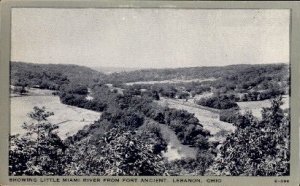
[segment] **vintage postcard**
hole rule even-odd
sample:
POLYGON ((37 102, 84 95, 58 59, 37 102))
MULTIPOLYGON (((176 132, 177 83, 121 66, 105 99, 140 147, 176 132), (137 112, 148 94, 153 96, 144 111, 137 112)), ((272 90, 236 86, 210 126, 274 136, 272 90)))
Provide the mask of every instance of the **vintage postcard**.
POLYGON ((298 86, 300 41, 297 33, 300 12, 299 3, 270 3, 220 2, 126 1, 122 2, 36 1, 3 1, 1 7, 1 40, 1 83, 1 128, 1 164, 0 185, 40 185, 44 184, 59 185, 69 184, 84 185, 222 185, 299 185, 299 90, 298 86))

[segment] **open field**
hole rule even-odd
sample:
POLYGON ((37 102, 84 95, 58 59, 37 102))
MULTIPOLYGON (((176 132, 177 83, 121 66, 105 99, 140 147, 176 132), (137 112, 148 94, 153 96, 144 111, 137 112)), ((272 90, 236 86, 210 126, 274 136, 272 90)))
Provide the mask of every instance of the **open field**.
MULTIPOLYGON (((28 91, 29 92, 25 94, 21 96, 21 95, 13 93, 10 94, 10 97, 16 97, 31 96, 52 96, 52 93, 55 91, 45 89, 33 88, 28 89, 27 87, 28 91)), ((14 90, 15 86, 10 86, 12 90, 13 88, 14 90)))
MULTIPOLYGON (((238 105, 242 114, 246 112, 247 111, 251 111, 254 116, 261 119, 261 112, 263 107, 270 107, 271 105, 271 104, 270 100, 264 100, 262 101, 255 101, 241 102, 237 102, 238 105)), ((282 109, 286 109, 290 107, 289 104, 289 96, 284 95, 282 101, 283 101, 283 105, 281 107, 282 109)))
POLYGON ((190 102, 194 103, 194 101, 199 100, 202 98, 205 98, 213 96, 213 93, 211 92, 203 92, 205 93, 195 95, 194 98, 187 100, 190 102))
MULTIPOLYGON (((73 106, 64 105, 60 101, 58 96, 48 95, 42 95, 38 96, 37 95, 33 96, 13 97, 11 99, 11 134, 15 134, 19 133, 21 134, 25 132, 21 127, 23 122, 30 122, 30 118, 26 115, 30 112, 33 111, 33 107, 36 106, 41 107, 45 106, 47 111, 54 112, 53 116, 49 117, 49 121, 56 124, 59 123, 58 135, 63 139, 70 135, 74 134, 81 129, 86 125, 90 124, 99 119, 101 115, 101 113, 80 108, 73 106)), ((43 89, 38 91, 43 92, 43 89)))
POLYGON ((173 79, 169 80, 155 81, 140 81, 134 82, 124 83, 127 85, 144 84, 156 84, 173 83, 184 83, 197 82, 210 81, 214 81, 217 79, 213 78, 209 78, 205 79, 187 79, 189 80, 181 79, 173 79))

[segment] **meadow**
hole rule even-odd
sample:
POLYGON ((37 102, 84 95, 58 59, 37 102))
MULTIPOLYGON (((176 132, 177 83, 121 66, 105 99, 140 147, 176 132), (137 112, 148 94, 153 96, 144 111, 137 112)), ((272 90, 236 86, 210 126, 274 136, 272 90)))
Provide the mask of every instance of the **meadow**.
POLYGON ((49 121, 55 124, 59 125, 58 135, 63 139, 64 139, 75 134, 85 126, 90 124, 96 121, 101 117, 101 113, 89 110, 67 105, 61 103, 58 96, 51 95, 48 90, 34 89, 29 96, 11 97, 11 134, 23 134, 25 131, 20 126, 25 122, 32 122, 27 113, 33 112, 33 106, 44 107, 50 112, 54 112, 56 114, 50 117, 49 116, 49 121))
MULTIPOLYGON (((271 105, 271 104, 270 100, 265 100, 261 101, 255 101, 237 102, 237 103, 240 109, 241 114, 243 114, 247 111, 251 111, 254 116, 261 119, 262 118, 261 113, 263 107, 270 107, 271 105)), ((289 109, 289 101, 290 99, 288 95, 284 95, 282 101, 283 101, 283 105, 281 107, 283 110, 288 109, 289 109)))

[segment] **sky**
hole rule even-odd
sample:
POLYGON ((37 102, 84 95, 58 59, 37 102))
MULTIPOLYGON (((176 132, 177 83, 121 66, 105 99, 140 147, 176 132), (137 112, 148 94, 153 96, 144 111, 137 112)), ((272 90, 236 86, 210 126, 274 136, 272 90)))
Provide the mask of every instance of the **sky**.
POLYGON ((11 61, 17 61, 46 64, 51 63, 58 64, 75 64, 89 66, 141 68, 170 68, 200 66, 219 66, 235 64, 285 63, 289 63, 289 30, 290 14, 289 10, 239 9, 124 9, 68 9, 34 8, 12 8, 11 61))

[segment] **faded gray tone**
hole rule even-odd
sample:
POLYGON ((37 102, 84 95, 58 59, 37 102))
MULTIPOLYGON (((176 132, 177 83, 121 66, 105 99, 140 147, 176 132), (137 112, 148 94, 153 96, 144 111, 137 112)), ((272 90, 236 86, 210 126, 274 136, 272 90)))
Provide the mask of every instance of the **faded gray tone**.
MULTIPOLYGON (((298 86, 300 77, 299 75, 300 63, 298 63, 300 58, 300 37, 299 33, 300 25, 300 3, 295 1, 286 1, 272 2, 268 1, 262 2, 250 2, 232 1, 228 2, 222 1, 202 1, 184 2, 172 1, 174 2, 160 1, 152 1, 151 4, 146 1, 134 1, 132 6, 147 7, 169 6, 170 5, 179 7, 198 8, 214 8, 218 7, 229 8, 271 8, 275 9, 282 8, 290 8, 292 16, 291 39, 291 59, 292 83, 291 110, 292 112, 291 117, 292 121, 291 130, 292 139, 291 144, 291 148, 293 149, 291 159, 291 167, 292 175, 288 177, 289 181, 286 185, 290 185, 293 186, 299 184, 299 150, 299 116, 298 111, 300 110, 299 103, 300 87, 298 86)), ((10 2, 10 6, 6 7, 1 10, 1 37, 2 39, 0 44, 3 49, 1 55, 0 72, 2 79, 0 91, 1 96, 0 103, 1 108, 0 112, 3 117, 0 118, 2 124, 0 134, 3 138, 8 139, 9 129, 9 74, 10 46, 10 42, 11 28, 10 23, 11 7, 23 6, 20 1, 15 2, 10 2)), ((274 185, 274 177, 257 178, 234 177, 220 177, 223 184, 232 185, 246 185, 250 183, 254 185, 274 185)), ((2 166, 0 166, 0 179, 4 185, 20 185, 20 183, 12 183, 7 180, 9 179, 7 170, 8 164, 8 148, 2 148, 0 153, 2 160, 2 166)), ((79 2, 75 3, 70 1, 53 1, 51 7, 60 7, 62 2, 70 8, 80 7, 84 8, 89 7, 104 7, 103 1, 95 1, 83 3, 79 2)), ((45 7, 45 3, 40 1, 30 1, 29 6, 45 7)), ((171 177, 166 177, 169 182, 163 185, 168 185, 173 186, 172 179, 171 177)), ((3 146, 8 146, 8 140, 1 140, 0 144, 3 146)), ((141 184, 126 183, 122 183, 122 185, 130 186, 141 184)), ((118 6, 120 2, 112 1, 112 6, 118 6)), ((85 185, 82 183, 71 183, 74 185, 85 185)), ((212 177, 201 177, 205 180, 212 177)), ((46 175, 40 178, 48 178, 46 175)), ((98 185, 106 185, 102 183, 98 183, 98 185)), ((182 183, 181 185, 191 185, 182 183)), ((135 179, 139 177, 131 177, 135 179)))
POLYGON ((249 63, 266 63, 289 62, 289 10, 244 10, 172 9, 64 9, 14 8, 12 12, 12 49, 11 60, 38 63, 58 63, 77 64, 91 66, 96 66, 154 68, 200 66, 210 66, 249 63))

